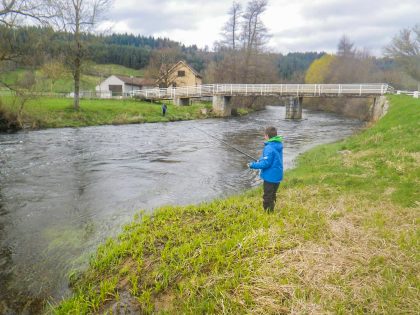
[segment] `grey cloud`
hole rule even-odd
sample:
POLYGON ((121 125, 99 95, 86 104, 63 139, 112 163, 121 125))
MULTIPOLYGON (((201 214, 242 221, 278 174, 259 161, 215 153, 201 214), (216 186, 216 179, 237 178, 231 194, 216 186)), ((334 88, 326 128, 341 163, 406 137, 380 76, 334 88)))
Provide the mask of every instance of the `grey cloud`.
MULTIPOLYGON (((301 7, 300 12, 304 20, 303 26, 296 28, 279 31, 280 21, 278 25, 269 27, 273 30, 271 43, 275 44, 277 50, 320 50, 335 51, 339 38, 344 34, 348 35, 357 47, 370 49, 376 53, 380 53, 382 49, 400 29, 410 27, 419 22, 420 0, 401 0, 397 2, 393 0, 317 0, 300 0, 301 7)), ((227 20, 227 12, 232 3, 231 1, 219 0, 210 1, 206 0, 158 0, 153 2, 145 0, 120 0, 116 4, 111 17, 115 22, 125 22, 132 32, 147 35, 178 30, 186 32, 190 30, 203 29, 203 23, 207 23, 206 27, 221 29, 220 18, 225 16, 227 20), (212 21, 217 16, 217 23, 212 21)), ((283 0, 269 0, 269 10, 275 7, 283 0)), ((217 38, 211 38, 207 44, 211 46, 217 38)), ((191 38, 191 42, 200 40, 197 38, 191 38)), ((245 5, 248 0, 240 0, 245 5)))
MULTIPOLYGON (((302 8, 301 12, 304 17, 310 19, 323 19, 333 17, 358 16, 371 15, 386 9, 391 9, 396 7, 395 1, 389 0, 376 1, 362 0, 350 0, 352 1, 334 0, 336 1, 320 2, 319 1, 308 3, 302 8)), ((400 5, 407 2, 410 3, 415 4, 416 1, 410 1, 404 0, 397 3, 400 5)))
POLYGON ((164 0, 154 4, 149 2, 146 6, 138 5, 133 5, 129 10, 116 6, 111 20, 127 23, 128 27, 137 30, 141 30, 147 34, 152 34, 163 31, 176 30, 190 30, 196 28, 201 21, 209 15, 215 14, 219 12, 219 7, 212 4, 204 0, 197 0, 192 3, 189 1, 178 1, 174 7, 174 1, 164 0))
POLYGON ((317 50, 322 49, 330 51, 335 51, 339 38, 344 34, 348 35, 358 48, 366 48, 376 54, 380 54, 383 48, 400 29, 412 26, 419 22, 420 2, 414 1, 401 1, 397 4, 388 0, 382 1, 367 1, 355 0, 355 1, 319 3, 319 2, 303 6, 302 12, 303 16, 307 19, 307 23, 303 26, 298 28, 283 30, 274 34, 280 49, 290 49, 317 50))

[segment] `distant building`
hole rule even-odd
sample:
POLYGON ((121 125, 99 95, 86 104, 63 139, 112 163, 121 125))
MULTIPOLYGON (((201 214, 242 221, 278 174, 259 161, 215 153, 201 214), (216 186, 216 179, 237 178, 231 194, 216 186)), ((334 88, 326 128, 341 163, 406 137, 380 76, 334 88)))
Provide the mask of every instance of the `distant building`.
POLYGON ((112 97, 129 95, 133 91, 141 89, 148 89, 156 87, 155 80, 142 78, 133 77, 117 75, 112 75, 106 79, 95 88, 97 95, 102 98, 108 98, 112 97))
POLYGON ((202 76, 193 68, 184 61, 180 61, 174 65, 170 67, 166 70, 164 69, 165 65, 161 68, 161 77, 156 81, 157 85, 162 88, 171 87, 194 86, 202 84, 202 76))

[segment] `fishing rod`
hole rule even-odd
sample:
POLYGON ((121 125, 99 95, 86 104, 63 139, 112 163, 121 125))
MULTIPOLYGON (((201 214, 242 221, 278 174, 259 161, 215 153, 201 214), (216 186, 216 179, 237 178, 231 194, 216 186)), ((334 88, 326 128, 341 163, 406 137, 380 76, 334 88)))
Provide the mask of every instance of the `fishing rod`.
POLYGON ((223 140, 218 138, 207 132, 197 127, 193 126, 192 127, 204 133, 214 139, 237 151, 246 156, 250 158, 254 161, 259 161, 256 158, 231 145, 223 140))

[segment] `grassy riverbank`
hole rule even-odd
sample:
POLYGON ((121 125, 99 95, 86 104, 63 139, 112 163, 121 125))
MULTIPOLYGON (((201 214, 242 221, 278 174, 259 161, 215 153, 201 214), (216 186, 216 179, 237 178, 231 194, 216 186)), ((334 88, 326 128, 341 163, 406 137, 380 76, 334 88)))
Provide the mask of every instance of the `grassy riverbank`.
MULTIPOLYGON (((80 101, 80 110, 77 112, 73 110, 72 99, 60 98, 51 98, 43 97, 30 100, 25 105, 21 117, 22 123, 27 126, 34 129, 41 128, 76 127, 99 125, 139 123, 150 122, 161 122, 205 118, 213 115, 210 111, 211 107, 211 103, 198 103, 191 106, 176 106, 169 104, 167 114, 164 118, 161 114, 161 104, 144 102, 132 100, 94 99, 90 100, 84 99, 80 101), (207 114, 202 114, 202 109, 207 109, 207 114)), ((18 110, 18 106, 14 105, 11 97, 3 97, 0 108, 10 116, 15 116, 18 110)))
POLYGON ((74 295, 57 306, 53 312, 60 314, 115 313, 119 308, 142 313, 191 314, 203 313, 266 314, 301 313, 305 314, 348 313, 414 314, 418 312, 420 300, 419 266, 420 154, 420 100, 402 96, 392 96, 389 113, 373 127, 342 142, 318 147, 300 157, 297 168, 287 172, 279 191, 275 214, 265 214, 261 208, 261 188, 227 199, 186 207, 163 207, 151 215, 139 214, 123 231, 117 239, 111 239, 99 248, 87 271, 74 281, 74 295))

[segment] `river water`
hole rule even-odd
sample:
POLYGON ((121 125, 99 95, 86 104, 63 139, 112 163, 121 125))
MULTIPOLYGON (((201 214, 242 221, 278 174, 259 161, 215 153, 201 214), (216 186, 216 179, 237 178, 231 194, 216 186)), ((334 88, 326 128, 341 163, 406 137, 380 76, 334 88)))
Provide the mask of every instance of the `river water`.
POLYGON ((201 129, 257 157, 263 145, 263 130, 265 126, 274 125, 284 137, 284 163, 286 169, 291 167, 297 155, 318 144, 332 142, 350 135, 363 125, 360 121, 320 112, 304 111, 304 119, 299 121, 285 120, 285 107, 270 106, 266 110, 246 116, 236 118, 133 125, 54 129, 0 135, 0 313, 37 313, 39 304, 46 298, 56 300, 69 294, 68 275, 70 271, 85 266, 89 256, 101 242, 119 232, 123 224, 128 222, 139 209, 150 211, 157 207, 168 204, 180 205, 200 202, 237 193, 260 184, 257 172, 246 169, 246 164, 250 160, 238 152, 215 140, 196 128, 201 129))

